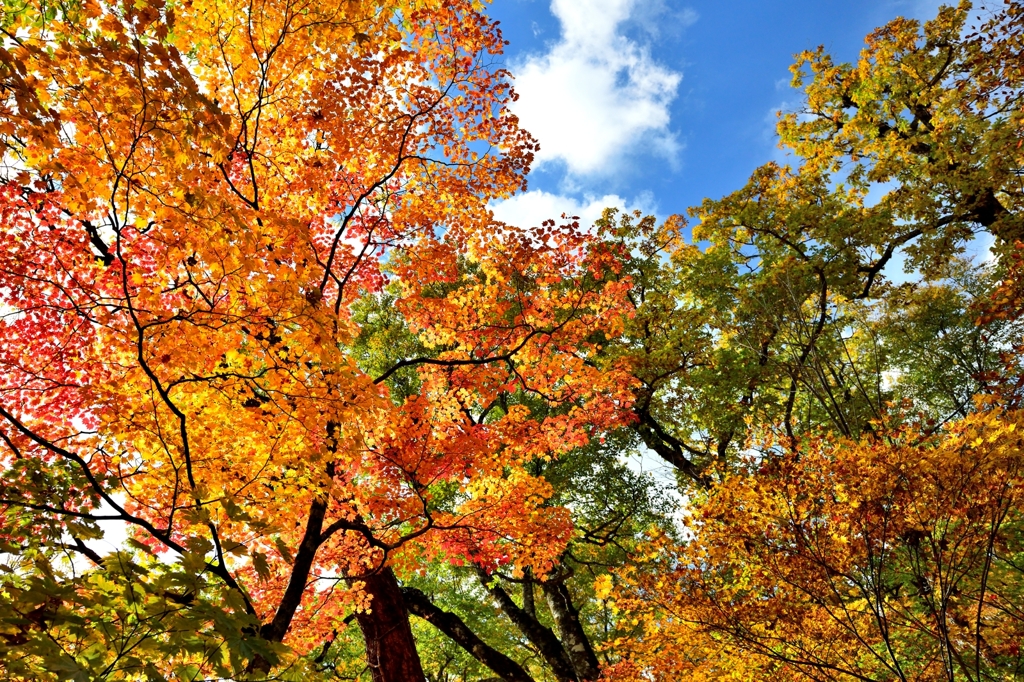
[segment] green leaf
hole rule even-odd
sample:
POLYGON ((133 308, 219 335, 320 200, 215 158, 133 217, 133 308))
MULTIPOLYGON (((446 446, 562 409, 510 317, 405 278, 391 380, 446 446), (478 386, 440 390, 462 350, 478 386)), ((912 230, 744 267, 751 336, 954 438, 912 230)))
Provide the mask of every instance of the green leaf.
POLYGON ((270 576, 270 568, 265 554, 259 551, 250 553, 254 567, 259 577, 264 580, 268 579, 270 576))
POLYGON ((280 536, 274 538, 275 546, 286 562, 290 565, 294 563, 294 558, 290 550, 283 540, 282 540, 280 536))

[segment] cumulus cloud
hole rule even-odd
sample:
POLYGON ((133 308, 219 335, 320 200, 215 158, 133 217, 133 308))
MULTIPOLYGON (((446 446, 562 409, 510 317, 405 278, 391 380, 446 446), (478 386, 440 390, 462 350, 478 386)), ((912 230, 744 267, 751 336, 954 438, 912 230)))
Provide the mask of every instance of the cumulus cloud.
MULTIPOLYGON (((561 37, 543 54, 529 56, 511 65, 520 99, 513 107, 523 126, 540 140, 541 150, 537 158, 538 164, 563 160, 570 173, 577 175, 608 174, 620 156, 642 149, 673 159, 681 146, 670 129, 670 105, 676 94, 682 75, 653 60, 648 48, 622 34, 623 28, 644 0, 552 0, 551 10, 561 25, 561 37)), ((696 15, 685 15, 691 24, 696 15)))
POLYGON ((540 190, 532 190, 491 205, 495 218, 510 225, 525 228, 540 226, 543 221, 551 219, 559 223, 560 215, 579 216, 581 226, 590 227, 601 215, 603 210, 608 207, 614 207, 628 211, 638 209, 647 214, 655 212, 652 199, 648 196, 642 196, 637 200, 630 202, 615 194, 608 194, 601 196, 587 196, 582 199, 551 193, 540 190))

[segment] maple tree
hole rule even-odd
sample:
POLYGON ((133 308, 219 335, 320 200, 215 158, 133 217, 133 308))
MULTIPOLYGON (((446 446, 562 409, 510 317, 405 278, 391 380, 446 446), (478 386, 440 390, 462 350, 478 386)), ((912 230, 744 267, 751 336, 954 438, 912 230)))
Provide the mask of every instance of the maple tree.
POLYGON ((628 281, 607 276, 617 267, 613 255, 572 223, 519 232, 494 225, 485 204, 520 189, 536 144, 506 109, 513 92, 493 58, 503 46, 500 34, 475 2, 93 2, 11 2, 3 4, 0 129, 5 158, 0 225, 0 419, 0 548, 13 558, 0 582, 0 660, 11 679, 261 677, 312 679, 339 630, 354 618, 363 634, 366 666, 375 680, 424 679, 395 570, 410 572, 439 559, 544 576, 571 532, 565 510, 545 503, 553 489, 525 465, 585 443, 592 432, 620 421, 629 377, 586 362, 599 346, 595 333, 616 334, 628 281), (106 520, 127 526, 128 542, 105 556, 95 548, 106 520), (520 395, 560 409, 536 419, 520 395))
MULTIPOLYGON (((647 528, 669 512, 668 501, 655 492, 646 477, 630 470, 618 460, 629 432, 619 432, 601 444, 596 443, 548 461, 535 461, 530 468, 547 480, 556 493, 545 503, 570 509, 574 528, 553 569, 545 574, 530 569, 519 574, 504 566, 454 565, 441 559, 431 562, 420 575, 403 574, 402 594, 413 616, 413 629, 428 679, 452 681, 466 679, 539 680, 598 680, 609 659, 602 649, 612 631, 613 615, 594 595, 594 579, 629 560, 630 550, 642 541, 647 528)), ((328 647, 317 652, 321 665, 341 677, 358 677, 363 668, 358 633, 343 630, 328 647)))

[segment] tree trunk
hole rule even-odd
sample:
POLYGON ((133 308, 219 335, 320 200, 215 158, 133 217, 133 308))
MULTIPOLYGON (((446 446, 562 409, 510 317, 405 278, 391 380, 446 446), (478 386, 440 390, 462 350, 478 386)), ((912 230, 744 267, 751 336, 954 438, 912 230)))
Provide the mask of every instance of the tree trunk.
POLYGON ((579 619, 579 614, 572 601, 568 589, 563 581, 543 583, 542 588, 562 641, 580 680, 597 680, 600 675, 599 662, 579 619))
POLYGON ((384 568, 379 572, 364 579, 366 593, 372 598, 369 612, 356 614, 356 619, 364 637, 367 663, 371 671, 373 682, 426 682, 410 627, 408 614, 399 584, 390 568, 384 568))
POLYGON ((522 583, 523 601, 523 610, 533 618, 536 618, 535 596, 534 589, 534 584, 531 571, 528 568, 524 573, 524 582, 522 583))

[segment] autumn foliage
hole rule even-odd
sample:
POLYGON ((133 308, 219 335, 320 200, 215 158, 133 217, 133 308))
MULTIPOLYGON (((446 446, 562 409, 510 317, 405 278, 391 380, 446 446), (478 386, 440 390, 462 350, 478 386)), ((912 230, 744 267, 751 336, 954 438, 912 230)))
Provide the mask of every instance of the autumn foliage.
POLYGON ((973 21, 966 2, 923 24, 899 18, 872 34, 857 64, 838 64, 822 49, 799 54, 793 77, 806 94, 806 111, 781 116, 779 134, 795 165, 765 164, 736 192, 665 221, 609 210, 593 228, 567 215, 535 227, 498 224, 487 205, 523 190, 537 144, 510 113, 512 76, 499 65, 504 39, 479 2, 467 0, 68 1, 4 0, 0 12, 0 518, 0 666, 10 680, 175 679, 557 680, 1011 680, 1024 674, 1021 361, 1022 8, 1015 2, 973 21), (675 478, 665 485, 623 462, 632 454, 664 459, 675 478), (962 252, 977 234, 993 239, 992 265, 971 263, 962 252), (902 258, 917 279, 894 285, 891 265, 902 258))
POLYGON ((1020 586, 1022 459, 1019 414, 992 406, 927 439, 911 424, 860 443, 813 439, 797 457, 750 463, 747 473, 735 475, 712 494, 689 521, 696 540, 680 548, 660 538, 651 545, 651 561, 659 567, 626 574, 631 597, 616 603, 616 609, 644 617, 644 632, 621 671, 635 670, 641 680, 653 671, 657 679, 727 679, 743 670, 735 679, 999 679, 1000 672, 1020 670, 1020 586), (679 651, 679 658, 659 655, 666 648, 679 651))
POLYGON ((0 410, 3 420, 2 543, 22 559, 5 588, 5 667, 17 679, 57 676, 228 676, 291 665, 282 639, 296 655, 322 644, 354 608, 370 632, 369 599, 398 591, 388 565, 415 570, 426 557, 546 572, 571 527, 563 511, 543 506, 551 487, 522 466, 533 458, 556 456, 619 420, 614 408, 629 383, 587 365, 596 328, 614 330, 626 283, 602 278, 614 264, 573 225, 516 233, 492 224, 485 203, 520 189, 535 144, 508 113, 509 83, 490 63, 503 44, 495 27, 470 3, 187 3, 83 4, 4 6, 2 136, 11 172, 2 185, 0 410), (87 546, 103 518, 128 524, 129 547, 103 558, 87 546), (539 421, 500 395, 523 390, 565 410, 539 421), (100 565, 85 572, 57 564, 68 550, 100 565), (388 332, 416 340, 406 352, 374 341, 388 332))

